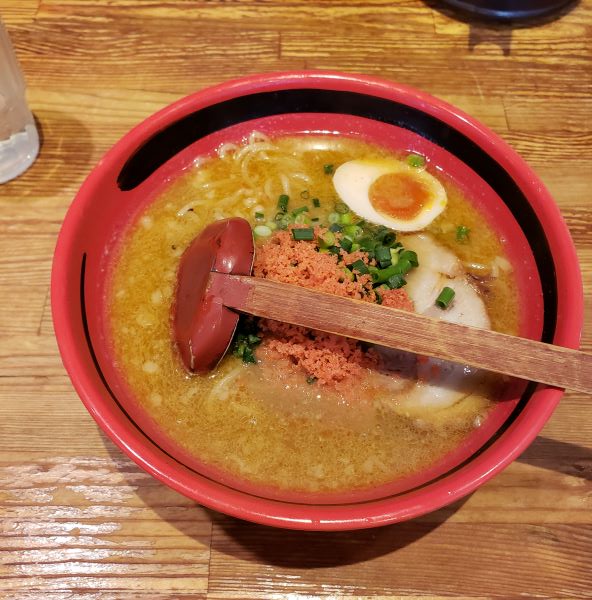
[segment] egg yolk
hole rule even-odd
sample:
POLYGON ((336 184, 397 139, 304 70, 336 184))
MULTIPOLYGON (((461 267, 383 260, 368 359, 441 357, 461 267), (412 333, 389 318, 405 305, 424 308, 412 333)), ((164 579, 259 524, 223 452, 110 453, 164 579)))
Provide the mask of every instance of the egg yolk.
POLYGON ((417 180, 412 174, 404 172, 395 172, 382 175, 373 182, 369 190, 369 199, 372 206, 379 212, 393 218, 408 221, 416 217, 429 202, 430 196, 428 187, 422 182, 417 180))

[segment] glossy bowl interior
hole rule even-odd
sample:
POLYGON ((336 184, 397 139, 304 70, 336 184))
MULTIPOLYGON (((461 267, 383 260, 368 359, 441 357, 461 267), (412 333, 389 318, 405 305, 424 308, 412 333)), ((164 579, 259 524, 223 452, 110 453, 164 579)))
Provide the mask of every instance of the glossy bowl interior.
POLYGON ((307 72, 264 75, 230 82, 187 97, 144 121, 111 149, 88 177, 68 212, 57 244, 52 275, 52 306, 55 329, 63 361, 82 400, 104 431, 140 466, 171 487, 205 505, 235 516, 265 524, 302 529, 352 529, 396 522, 424 514, 469 493, 517 457, 539 432, 560 398, 563 391, 533 384, 513 384, 487 420, 463 445, 431 468, 410 478, 368 490, 333 495, 285 494, 236 479, 202 464, 165 435, 137 401, 113 361, 105 312, 106 282, 122 235, 144 207, 199 157, 213 152, 221 142, 237 141, 254 129, 274 136, 295 133, 327 133, 358 137, 395 150, 416 151, 430 157, 430 166, 454 180, 506 241, 507 252, 515 268, 522 308, 520 335, 577 348, 582 321, 582 287, 574 248, 558 209, 537 177, 510 147, 494 134, 453 107, 410 88, 375 79, 333 73, 307 72))

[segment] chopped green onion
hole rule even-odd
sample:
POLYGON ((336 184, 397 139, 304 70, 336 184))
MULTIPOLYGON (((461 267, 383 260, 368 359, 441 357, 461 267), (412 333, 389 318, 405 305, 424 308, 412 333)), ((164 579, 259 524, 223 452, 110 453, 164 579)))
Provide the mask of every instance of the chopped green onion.
POLYGON ((338 202, 335 206, 335 212, 336 212, 340 214, 345 214, 349 212, 350 210, 347 204, 346 204, 342 202, 338 202))
POLYGON ((347 267, 343 267, 343 271, 347 280, 352 281, 354 280, 354 275, 347 267))
POLYGON ((345 237, 344 237, 340 240, 339 244, 346 252, 350 252, 352 248, 353 244, 353 243, 349 238, 345 237))
POLYGON ((268 221, 264 224, 267 225, 272 231, 278 228, 278 224, 276 222, 268 221))
POLYGON ((350 238, 350 239, 355 240, 359 239, 363 234, 362 228, 357 225, 350 224, 344 227, 343 230, 344 234, 350 238))
POLYGON ((389 232, 384 235, 382 242, 385 246, 391 246, 396 240, 396 236, 393 232, 389 232))
POLYGON ((419 265, 417 254, 414 251, 406 250, 399 255, 399 259, 409 261, 413 267, 418 267, 419 265))
POLYGON ((255 219, 259 220, 263 220, 265 218, 264 213, 260 212, 256 211, 258 212, 255 212, 255 219))
POLYGON ((407 158, 407 163, 412 167, 419 168, 424 167, 426 162, 424 157, 420 155, 416 154, 410 154, 407 158))
POLYGON ((334 165, 332 164, 325 164, 323 167, 323 169, 324 173, 328 175, 333 174, 334 170, 334 165))
POLYGON ((364 261, 360 259, 349 265, 349 267, 352 271, 356 271, 361 274, 368 274, 369 272, 368 266, 363 262, 364 261))
POLYGON ((255 363, 256 361, 254 354, 254 348, 261 343, 261 339, 259 336, 252 334, 238 333, 233 342, 233 355, 242 359, 243 362, 248 363, 255 363))
POLYGON ((341 248, 339 246, 333 245, 328 248, 329 252, 338 256, 339 256, 341 252, 341 248))
POLYGON ((337 223, 333 223, 329 226, 329 230, 335 233, 336 232, 341 232, 342 230, 342 226, 337 223))
POLYGON ((258 237, 269 237, 272 233, 272 232, 271 228, 266 225, 259 225, 254 228, 254 234, 258 237))
POLYGON ((470 229, 466 226, 462 225, 457 227, 456 232, 456 240, 459 242, 464 242, 468 240, 470 232, 470 229))
POLYGON ((242 353, 242 359, 244 363, 256 363, 256 360, 254 356, 253 351, 249 346, 245 346, 242 353))
POLYGON ((395 265, 391 265, 385 268, 371 270, 372 278, 374 283, 384 283, 388 281, 388 279, 394 275, 405 275, 412 267, 410 262, 406 260, 401 260, 395 265))
POLYGON ((392 265, 395 270, 395 274, 406 274, 412 269, 412 265, 410 261, 406 259, 400 258, 396 265, 392 265))
POLYGON ((307 376, 306 382, 309 384, 314 384, 317 380, 318 378, 314 376, 309 376, 308 378, 307 376))
POLYGON ((310 241, 314 240, 314 232, 313 228, 293 228, 292 233, 293 239, 297 241, 310 241))
POLYGON ((305 200, 309 199, 310 195, 308 191, 306 190, 305 190, 300 193, 300 197, 305 200))
POLYGON ((284 213, 278 213, 276 216, 276 221, 280 229, 286 229, 294 220, 293 216, 291 214, 287 213, 283 214, 284 213), (278 220, 278 216, 279 214, 279 218, 278 220))
POLYGON ((372 277, 373 282, 377 284, 386 282, 390 276, 397 274, 395 270, 395 266, 391 266, 384 269, 373 268, 370 272, 372 277))
POLYGON ((338 223, 340 219, 340 215, 337 213, 333 212, 328 215, 328 222, 332 224, 334 223, 338 223))
POLYGON ((382 295, 378 292, 375 289, 375 293, 376 303, 380 305, 381 303, 382 305, 382 295))
POLYGON ((375 245, 374 241, 370 238, 363 238, 359 240, 359 242, 360 248, 365 251, 373 251, 375 245))
POLYGON ((437 298, 435 303, 442 309, 447 309, 452 301, 455 295, 455 290, 449 287, 444 287, 437 298))
POLYGON ((310 224, 310 217, 305 213, 301 213, 295 216, 294 222, 298 224, 310 224))
POLYGON ((349 213, 341 214, 340 217, 340 223, 344 225, 349 225, 353 223, 353 217, 352 213, 348 212, 349 213))
POLYGON ((317 198, 313 198, 312 201, 314 207, 319 208, 320 206, 320 200, 317 198))
POLYGON ((360 245, 357 243, 353 243, 352 247, 350 251, 353 252, 355 252, 359 250, 360 249, 360 245))
POLYGON ((323 248, 327 248, 335 244, 335 237, 334 232, 328 231, 318 237, 319 246, 323 248))
POLYGON ((390 248, 386 246, 380 245, 375 247, 375 259, 379 264, 381 268, 386 268, 392 264, 390 248))
POLYGON ((307 205, 294 209, 292 212, 293 215, 296 216, 301 213, 306 212, 308 212, 309 209, 307 205))
POLYGON ((283 212, 287 212, 287 209, 289 200, 289 196, 285 194, 279 195, 277 207, 279 211, 283 212))
POLYGON ((390 233, 390 231, 386 226, 382 225, 381 225, 376 228, 375 237, 380 240, 388 233, 390 233))
POLYGON ((398 289, 404 286, 407 283, 402 274, 396 274, 388 278, 387 284, 390 289, 398 289))
POLYGON ((399 252, 396 250, 392 248, 390 248, 391 263, 394 265, 395 263, 396 265, 399 260, 399 252))

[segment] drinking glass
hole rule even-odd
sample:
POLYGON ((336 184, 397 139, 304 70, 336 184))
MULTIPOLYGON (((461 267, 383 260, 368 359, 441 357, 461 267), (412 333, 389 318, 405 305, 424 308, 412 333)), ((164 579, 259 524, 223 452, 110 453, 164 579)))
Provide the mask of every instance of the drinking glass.
POLYGON ((39 148, 39 139, 33 116, 28 107, 25 96, 25 82, 5 27, 0 20, 0 184, 7 182, 25 171, 34 161, 37 156, 39 148))

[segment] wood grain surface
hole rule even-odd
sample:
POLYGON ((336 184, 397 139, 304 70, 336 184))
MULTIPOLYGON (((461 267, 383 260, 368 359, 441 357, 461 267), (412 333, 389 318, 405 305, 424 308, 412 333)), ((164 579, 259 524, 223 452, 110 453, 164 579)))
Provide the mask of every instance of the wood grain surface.
POLYGON ((414 521, 375 530, 337 534, 308 534, 280 531, 245 523, 208 511, 157 482, 130 462, 98 429, 73 390, 61 364, 52 330, 48 290, 52 253, 63 216, 82 181, 104 152, 135 124, 168 103, 198 89, 239 75, 284 69, 327 68, 378 75, 412 85, 450 101, 493 128, 535 168, 559 204, 577 246, 586 292, 586 319, 581 347, 592 349, 592 0, 581 0, 557 18, 529 26, 497 25, 461 19, 434 0, 173 0, 166 2, 131 0, 0 0, 0 13, 7 26, 29 84, 29 99, 44 138, 40 156, 28 173, 0 189, 0 598, 10 600, 107 600, 183 598, 228 600, 242 598, 551 598, 592 598, 592 398, 568 392, 543 432, 519 460, 465 500, 414 521))

